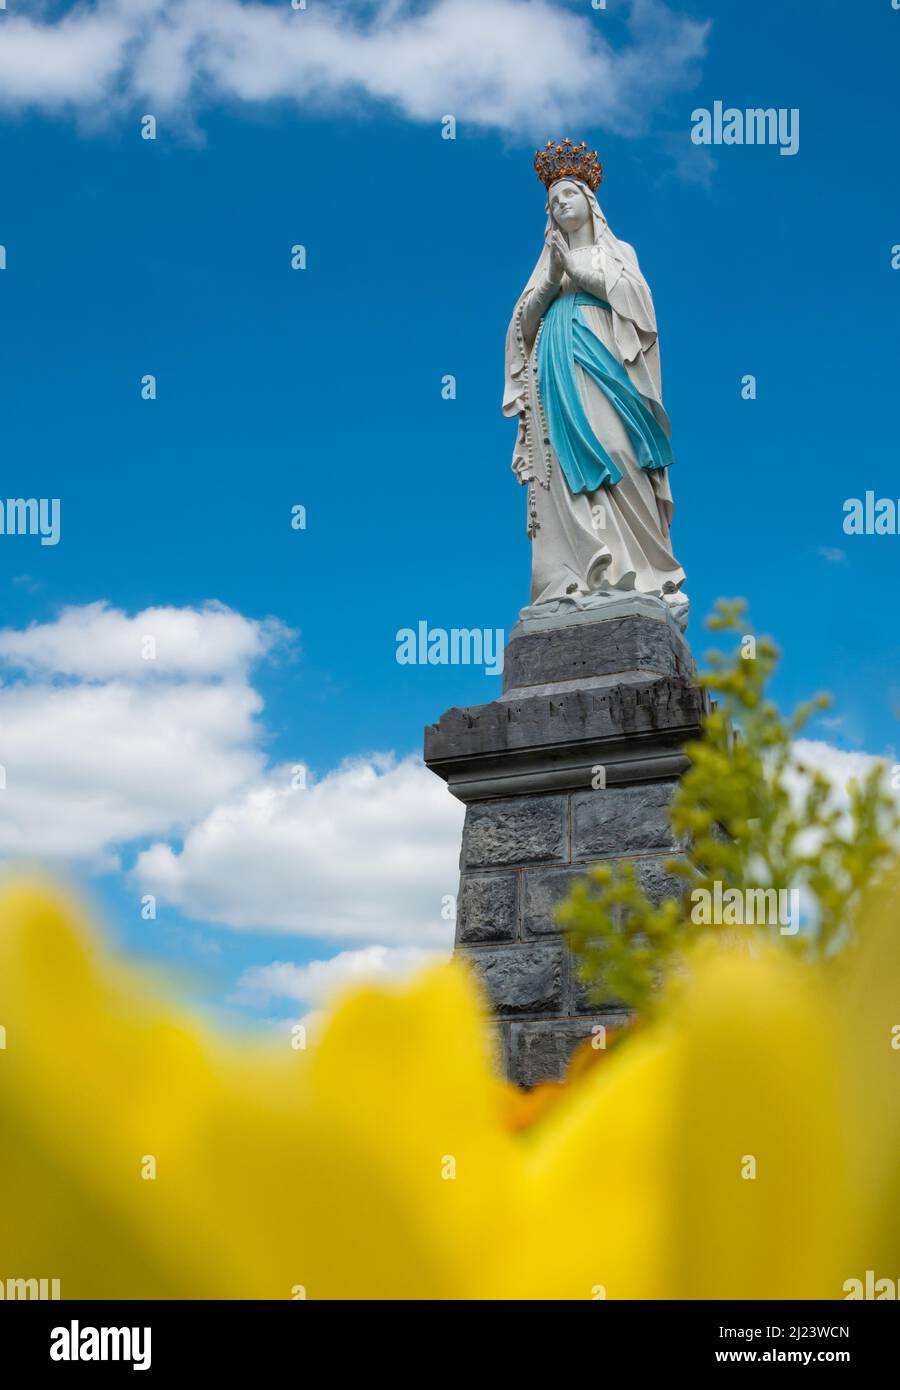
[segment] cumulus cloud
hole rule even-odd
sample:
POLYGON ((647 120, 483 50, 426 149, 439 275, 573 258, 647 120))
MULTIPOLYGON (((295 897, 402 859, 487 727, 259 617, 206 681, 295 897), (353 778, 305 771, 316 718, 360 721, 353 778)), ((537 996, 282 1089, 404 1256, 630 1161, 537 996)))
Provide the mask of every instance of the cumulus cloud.
MULTIPOLYGON (((823 740, 799 739, 793 744, 796 761, 811 773, 820 772, 833 784, 838 805, 849 806, 848 783, 852 780, 862 781, 875 768, 880 766, 884 770, 885 790, 890 787, 890 768, 886 760, 861 751, 842 750, 823 740)), ((787 779, 789 789, 795 791, 805 786, 806 777, 793 771, 787 779)))
POLYGON ((273 769, 189 830, 180 849, 160 841, 139 855, 135 871, 142 889, 180 908, 188 915, 240 929, 266 928, 337 940, 446 945, 450 935, 446 899, 456 893, 463 807, 447 794, 445 786, 414 757, 400 761, 385 756, 347 762, 315 784, 301 785, 291 766, 273 769))
MULTIPOLYGON (((846 839, 852 832, 849 786, 851 780, 861 784, 877 767, 882 771, 881 786, 884 793, 900 798, 894 785, 893 766, 884 758, 878 758, 860 751, 841 750, 823 740, 801 739, 794 743, 795 766, 786 773, 785 784, 795 803, 799 805, 809 786, 812 774, 819 772, 829 780, 833 789, 830 801, 831 809, 841 813, 838 823, 839 833, 846 839)), ((798 841, 804 853, 815 853, 820 838, 814 831, 805 830, 798 841)))
POLYGON ((374 944, 360 949, 341 951, 329 959, 312 961, 302 965, 277 961, 265 966, 254 966, 245 971, 238 982, 233 999, 235 1003, 263 1005, 276 1001, 287 1000, 307 1006, 318 1007, 329 1004, 344 991, 365 983, 381 984, 405 979, 429 964, 444 959, 447 953, 413 946, 396 947, 374 944))
MULTIPOLYGON (((333 986, 356 973, 382 975, 404 969, 423 950, 450 948, 463 808, 418 759, 378 755, 346 762, 317 781, 308 776, 300 759, 272 768, 265 758, 261 698, 253 683, 254 667, 293 636, 277 620, 254 621, 214 603, 198 609, 161 607, 130 615, 101 603, 66 609, 55 621, 0 633, 0 855, 88 862, 99 869, 131 864, 135 885, 196 920, 239 930, 271 930, 366 947, 305 966, 276 961, 243 978, 241 990, 317 1006, 333 986), (154 639, 156 658, 146 659, 146 638, 154 639)), ((847 807, 846 783, 863 775, 879 760, 808 738, 795 745, 800 762, 824 770, 837 786, 838 805, 847 807)))
POLYGON ((304 965, 275 961, 268 965, 251 967, 244 972, 228 1002, 240 1008, 257 1008, 287 1001, 296 1006, 289 1016, 268 1016, 264 1021, 273 1032, 290 1036, 293 1042, 295 1028, 299 1023, 305 1031, 307 1045, 315 1045, 321 1038, 333 1007, 342 994, 368 984, 380 986, 402 982, 427 966, 446 960, 450 952, 449 938, 445 950, 433 950, 411 946, 372 945, 359 949, 341 951, 329 959, 312 961, 304 965))
POLYGON ((259 751, 261 699, 248 680, 249 667, 288 634, 277 622, 255 622, 214 604, 202 609, 153 608, 132 617, 99 603, 65 610, 57 620, 20 630, 0 629, 0 759, 6 784, 0 797, 0 853, 8 857, 84 859, 108 866, 117 862, 117 848, 129 841, 172 832, 193 823, 260 774, 265 762, 259 751), (155 659, 146 657, 148 636, 155 644, 155 659))
POLYGON ((220 604, 210 603, 200 609, 165 607, 148 608, 132 617, 101 602, 65 608, 57 620, 20 629, 0 629, 0 665, 19 668, 32 674, 70 676, 93 681, 120 677, 133 681, 179 678, 242 678, 249 666, 270 652, 277 643, 293 636, 278 620, 250 621, 220 604))
POLYGON ((131 615, 102 602, 64 609, 56 620, 0 633, 0 839, 0 854, 8 859, 68 860, 107 870, 130 862, 142 843, 151 847, 137 854, 133 872, 141 888, 199 920, 239 928, 266 928, 343 941, 446 946, 453 929, 444 899, 455 893, 462 808, 416 758, 398 761, 387 754, 348 763, 314 783, 300 760, 271 768, 263 753, 262 699, 253 684, 254 667, 296 636, 275 619, 255 621, 215 603, 199 608, 156 607, 131 615))
POLYGON ((208 102, 225 99, 254 103, 285 99, 305 108, 335 109, 352 100, 386 103, 409 119, 433 122, 450 113, 462 122, 536 138, 589 124, 634 135, 642 131, 667 96, 694 83, 706 48, 708 25, 676 12, 663 0, 630 0, 627 38, 616 47, 607 36, 608 22, 604 11, 577 10, 546 0, 427 0, 423 3, 312 5, 306 10, 254 0, 100 0, 90 5, 79 1, 54 20, 7 14, 0 32, 0 104, 10 108, 76 109, 87 114, 142 103, 155 114, 192 112, 208 102))

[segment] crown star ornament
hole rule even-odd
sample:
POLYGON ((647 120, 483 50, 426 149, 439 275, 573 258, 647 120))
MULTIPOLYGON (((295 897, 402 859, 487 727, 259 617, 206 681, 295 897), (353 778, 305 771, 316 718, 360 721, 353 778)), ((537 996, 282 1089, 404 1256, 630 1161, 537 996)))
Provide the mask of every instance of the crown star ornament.
POLYGON ((602 166, 596 150, 589 151, 584 141, 577 145, 567 138, 559 143, 548 141, 546 146, 535 153, 534 166, 538 176, 548 190, 554 182, 564 178, 571 178, 584 182, 594 193, 602 181, 602 166))

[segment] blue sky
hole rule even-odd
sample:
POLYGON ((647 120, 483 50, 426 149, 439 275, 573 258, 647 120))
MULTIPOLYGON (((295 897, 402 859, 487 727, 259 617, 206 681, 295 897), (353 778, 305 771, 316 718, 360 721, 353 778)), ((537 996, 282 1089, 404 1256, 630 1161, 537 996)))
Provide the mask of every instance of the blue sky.
MULTIPOLYGON (((305 763, 319 782, 345 760, 419 753, 423 727, 448 707, 490 700, 499 682, 473 668, 398 666, 395 632, 410 625, 510 628, 529 593, 523 495, 509 469, 514 427, 500 416, 503 341, 509 314, 542 245, 543 194, 531 167, 535 143, 566 134, 598 146, 606 171, 600 198, 615 233, 636 246, 660 317, 664 395, 674 428, 675 548, 688 574, 694 650, 705 649, 700 619, 719 595, 743 595, 786 652, 777 692, 784 706, 827 688, 836 708, 813 732, 839 750, 893 756, 900 691, 897 663, 897 537, 844 537, 842 502, 867 491, 900 498, 896 453, 896 358, 900 193, 894 176, 900 12, 879 3, 640 5, 636 58, 625 5, 530 5, 494 0, 480 8, 479 52, 495 54, 496 70, 466 72, 468 38, 436 65, 426 23, 439 10, 444 34, 471 33, 470 5, 348 6, 338 34, 364 79, 321 84, 302 67, 275 81, 276 50, 260 49, 264 76, 204 71, 173 92, 173 54, 135 74, 92 64, 122 23, 120 8, 9 3, 0 20, 0 216, 5 496, 60 497, 63 537, 55 548, 18 535, 0 538, 4 630, 56 623, 63 607, 103 603, 124 614, 224 605, 251 625, 271 616, 288 630, 240 669, 203 677, 257 692, 262 704, 240 737, 257 786, 278 766, 305 763), (799 108, 801 150, 691 146, 691 111, 714 104, 799 108), (10 40, 49 42, 64 20, 99 26, 67 33, 71 65, 64 82, 10 40), (510 52, 507 23, 525 15, 529 34, 560 35, 561 53, 510 52), (157 113, 157 140, 140 139, 140 117, 157 113), (140 399, 144 374, 157 376, 157 400, 140 399), (457 117, 457 140, 440 138, 444 113, 457 117), (306 506, 307 529, 291 530, 291 506, 306 506), (295 243, 307 247, 307 270, 290 269, 295 243), (758 399, 742 400, 741 379, 757 376, 758 399), (457 399, 441 398, 446 373, 457 377, 457 399)), ((156 961, 207 1004, 222 1005, 246 970, 374 946, 416 950, 415 913, 434 914, 421 945, 437 943, 442 895, 453 892, 454 813, 434 808, 426 862, 443 866, 417 892, 401 933, 375 919, 359 934, 224 926, 199 909, 161 901, 156 922, 141 921, 134 863, 152 845, 179 846, 219 805, 212 793, 115 827, 81 853, 37 854, 100 903, 111 930, 131 954, 156 961)), ((72 674, 11 665, 4 681, 71 691, 72 674)), ((307 13, 285 16, 285 4, 245 6, 267 19, 322 26, 333 21, 310 0, 307 13)), ((53 768, 12 747, 5 761, 42 781, 52 817, 53 768)), ((293 1006, 273 995, 247 1004, 263 1017, 287 1015, 293 1006)), ((204 782, 188 757, 178 762, 185 784, 204 782)), ((98 740, 95 758, 106 768, 116 751, 98 740)), ((240 768, 221 800, 241 799, 240 768)), ((149 25, 157 0, 135 2, 149 25)), ((12 780, 3 805, 15 823, 12 780)))

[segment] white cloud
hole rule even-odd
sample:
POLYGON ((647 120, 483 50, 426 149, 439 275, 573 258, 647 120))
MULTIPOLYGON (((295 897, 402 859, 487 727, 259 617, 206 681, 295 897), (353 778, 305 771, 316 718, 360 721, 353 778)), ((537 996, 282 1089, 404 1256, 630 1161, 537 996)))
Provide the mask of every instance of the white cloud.
MULTIPOLYGON (((837 798, 841 804, 849 804, 847 785, 853 778, 862 781, 879 764, 888 772, 886 760, 864 752, 842 750, 822 740, 798 739, 793 746, 796 762, 806 767, 812 772, 818 771, 825 775, 836 789, 837 798)), ((792 777, 788 784, 795 786, 792 777)))
POLYGON ((79 861, 110 870, 140 841, 156 840, 135 862, 136 882, 198 920, 239 928, 267 928, 338 940, 446 946, 453 929, 442 913, 442 897, 456 893, 462 808, 417 759, 383 756, 347 763, 305 789, 293 763, 269 768, 263 753, 262 699, 250 680, 252 668, 294 635, 276 620, 254 621, 214 603, 198 609, 157 607, 132 615, 99 603, 65 609, 54 622, 0 632, 0 763, 7 784, 0 792, 0 854, 8 859, 79 861), (155 642, 155 659, 145 659, 147 637, 155 642))
MULTIPOLYGON (((403 968, 422 949, 448 950, 453 929, 446 900, 456 893, 463 808, 417 759, 380 755, 349 761, 305 788, 294 774, 299 761, 270 768, 263 754, 262 698, 251 682, 252 668, 292 635, 277 620, 253 621, 213 603, 201 609, 153 608, 131 616, 102 603, 64 610, 57 621, 0 633, 0 762, 7 784, 0 792, 0 854, 7 857, 85 861, 106 869, 152 840, 133 862, 135 883, 194 919, 240 930, 272 930, 370 947, 306 966, 275 962, 245 977, 240 987, 312 1003, 353 972, 384 973, 403 968), (143 661, 140 647, 148 634, 157 640, 157 660, 143 661)), ((843 751, 822 740, 803 739, 794 748, 799 761, 825 771, 838 788, 837 805, 847 808, 847 780, 864 775, 878 760, 865 753, 843 751)))
POLYGON ((117 682, 95 687, 30 685, 0 690, 0 757, 6 772, 6 786, 0 798, 0 853, 18 857, 106 858, 118 843, 172 830, 193 820, 253 775, 262 761, 254 750, 253 718, 262 706, 257 694, 240 682, 227 686, 197 685, 143 689, 117 682))
POLYGON ((415 758, 348 761, 313 786, 294 788, 290 766, 277 768, 216 809, 187 833, 180 851, 160 842, 140 855, 135 870, 142 889, 196 917, 236 928, 268 928, 324 938, 446 946, 452 931, 442 915, 444 897, 456 893, 463 807, 449 795, 444 784, 415 758))
POLYGON ((385 985, 404 981, 428 965, 447 959, 450 948, 449 939, 445 950, 431 950, 413 946, 392 947, 374 944, 360 949, 341 951, 329 959, 312 961, 302 966, 287 962, 273 962, 269 965, 252 967, 244 972, 228 1002, 239 1007, 267 1005, 276 1001, 288 1000, 303 1006, 303 1010, 286 1017, 269 1017, 264 1021, 273 1032, 291 1037, 298 1022, 305 1029, 307 1045, 315 1044, 321 1036, 332 1009, 341 994, 367 984, 385 985))
POLYGON ((89 115, 138 102, 154 113, 187 113, 216 98, 255 103, 285 99, 308 108, 332 108, 360 98, 388 103, 409 119, 436 121, 449 112, 460 121, 542 139, 585 125, 637 134, 668 95, 691 84, 705 52, 708 25, 673 11, 663 0, 630 0, 628 40, 615 49, 606 35, 607 17, 603 11, 577 10, 545 0, 429 0, 427 4, 311 5, 305 10, 253 0, 100 0, 97 4, 75 3, 63 18, 47 22, 13 14, 5 16, 0 37, 0 104, 16 109, 32 105, 50 109, 72 107, 89 115))
POLYGON ((32 104, 51 107, 66 103, 92 103, 111 87, 121 69, 134 26, 126 19, 125 5, 105 4, 97 12, 79 4, 72 13, 51 24, 13 13, 6 13, 0 33, 0 104, 9 107, 32 104))
POLYGON ((149 608, 132 617, 101 602, 66 608, 54 623, 33 624, 25 630, 0 629, 0 663, 32 674, 72 676, 87 680, 106 680, 117 677, 143 682, 154 679, 188 678, 241 677, 250 664, 266 655, 280 641, 291 635, 277 620, 253 622, 219 604, 211 603, 200 609, 165 607, 149 608))
MULTIPOLYGON (((801 739, 794 742, 794 767, 786 773, 785 784, 795 803, 799 803, 809 784, 811 774, 819 772, 827 778, 833 789, 830 808, 841 812, 838 828, 840 834, 847 838, 851 832, 849 782, 854 779, 861 784, 874 769, 880 767, 882 771, 882 790, 888 795, 898 795, 892 789, 891 767, 885 758, 879 758, 863 752, 841 750, 822 740, 801 739), (798 772, 797 767, 803 767, 805 772, 798 772)), ((820 837, 805 829, 799 840, 799 847, 806 853, 814 853, 820 837)))
POLYGON ((342 992, 365 983, 381 983, 406 979, 427 965, 445 958, 447 953, 410 946, 394 947, 374 944, 363 948, 343 951, 326 960, 317 960, 301 965, 279 961, 247 969, 238 982, 233 1002, 264 1005, 276 1000, 289 1000, 308 1006, 328 1005, 342 992))
POLYGON ((6 678, 0 689, 0 760, 7 784, 0 794, 0 854, 9 857, 82 859, 106 865, 116 862, 116 849, 131 840, 173 832, 194 822, 261 773, 264 761, 259 751, 261 698, 248 682, 247 671, 287 631, 274 622, 257 623, 216 605, 200 609, 154 608, 131 617, 102 603, 65 610, 57 621, 20 630, 0 629, 0 667, 6 678), (148 633, 157 639, 157 660, 142 660, 140 643, 148 633))

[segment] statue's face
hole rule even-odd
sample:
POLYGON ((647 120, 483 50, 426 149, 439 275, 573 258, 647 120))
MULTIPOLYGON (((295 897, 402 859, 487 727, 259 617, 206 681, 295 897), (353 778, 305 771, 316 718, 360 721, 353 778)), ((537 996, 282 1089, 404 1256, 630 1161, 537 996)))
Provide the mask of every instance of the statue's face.
POLYGON ((577 232, 590 219, 590 209, 586 196, 578 184, 570 180, 562 180, 552 185, 549 195, 549 204, 551 213, 556 224, 566 233, 577 232))

